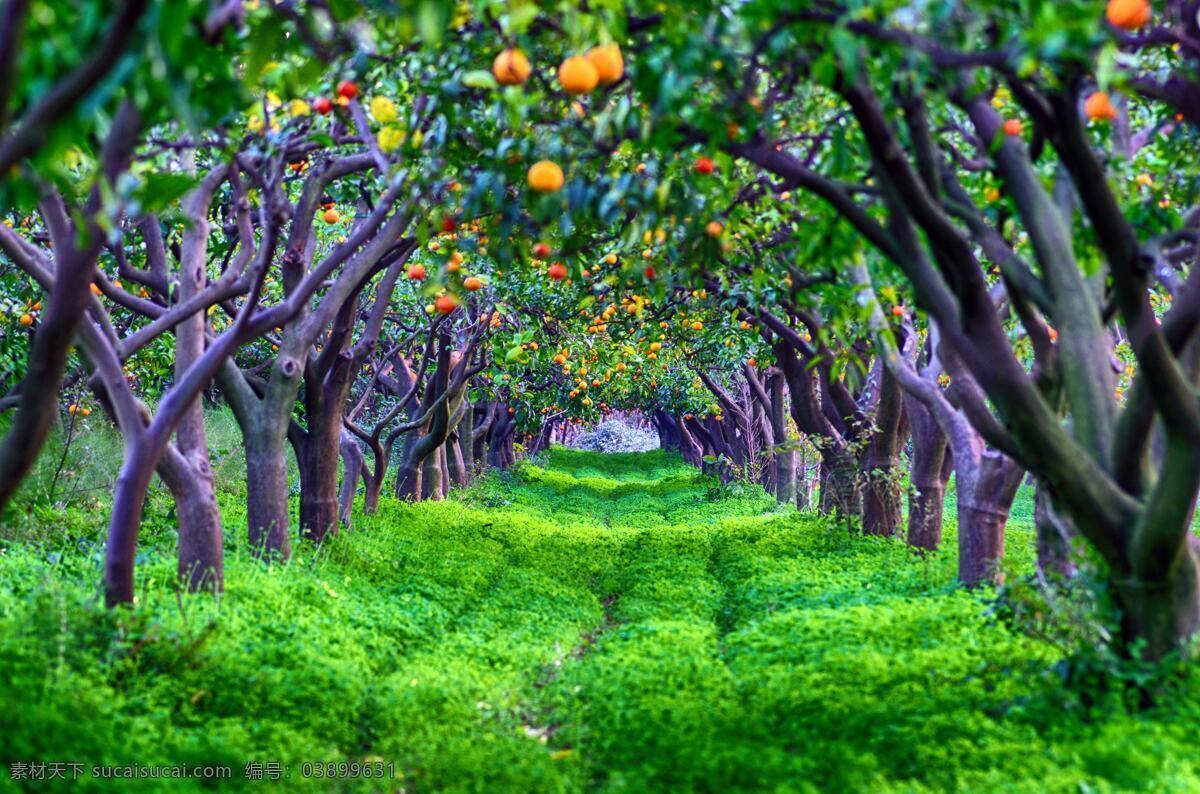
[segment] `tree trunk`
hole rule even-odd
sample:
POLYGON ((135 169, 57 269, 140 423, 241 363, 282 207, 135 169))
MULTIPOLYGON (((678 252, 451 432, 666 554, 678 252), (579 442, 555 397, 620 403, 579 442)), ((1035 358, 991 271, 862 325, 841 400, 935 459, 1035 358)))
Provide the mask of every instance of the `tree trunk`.
POLYGON ((342 483, 339 494, 339 518, 341 525, 347 528, 351 526, 353 503, 357 490, 357 485, 364 468, 364 458, 362 450, 357 441, 349 431, 342 429, 340 436, 340 452, 343 463, 342 483))
POLYGON ((909 397, 906 401, 906 408, 912 428, 912 441, 913 455, 910 476, 910 492, 908 518, 907 544, 913 547, 933 551, 941 544, 945 490, 950 469, 946 465, 948 443, 945 435, 924 406, 916 399, 909 397))
MULTIPOLYGON (((178 522, 178 573, 190 592, 206 587, 218 592, 223 588, 223 534, 219 509, 217 505, 201 398, 197 396, 183 414, 176 429, 177 456, 167 449, 159 463, 159 471, 167 473, 168 485, 173 492, 178 522)), ((208 231, 207 223, 202 221, 184 232, 178 277, 179 301, 187 301, 203 291, 206 283, 205 254, 208 231)), ((201 311, 181 321, 175 329, 176 340, 174 365, 176 381, 181 381, 204 353, 208 322, 201 311)), ((208 200, 203 200, 202 209, 208 207, 208 200)))
POLYGON ((242 433, 246 452, 248 537, 252 553, 268 560, 287 561, 290 557, 290 516, 288 475, 286 461, 286 436, 260 425, 242 433))
POLYGON ((320 544, 328 533, 336 534, 338 526, 338 466, 340 453, 342 406, 323 405, 308 414, 308 430, 296 447, 300 476, 300 499, 299 520, 301 536, 320 544))
POLYGON ((680 451, 681 446, 677 424, 671 415, 661 409, 655 409, 654 415, 655 426, 659 437, 660 448, 669 451, 680 451))
POLYGON ((866 474, 863 498, 863 534, 891 537, 897 534, 902 518, 902 503, 903 491, 899 470, 900 450, 904 443, 903 398, 899 384, 895 378, 881 363, 879 367, 879 397, 875 413, 875 430, 869 442, 866 459, 866 474))
POLYGON ((487 463, 489 467, 497 469, 506 469, 508 464, 508 456, 505 451, 506 444, 511 444, 512 430, 512 420, 504 405, 500 405, 491 429, 487 453, 487 463))
POLYGON ((859 462, 856 457, 847 447, 830 447, 822 451, 820 475, 821 486, 820 499, 820 511, 827 515, 838 515, 851 522, 861 519, 862 513, 862 493, 859 481, 859 462))
POLYGON ((1110 580, 1111 593, 1121 612, 1122 641, 1128 653, 1136 653, 1143 659, 1159 659, 1181 648, 1182 642, 1200 629, 1200 564, 1195 541, 1188 540, 1175 561, 1161 577, 1146 579, 1130 576, 1113 575, 1110 580))
POLYGON ((796 458, 795 450, 788 444, 787 425, 787 413, 784 392, 785 381, 781 373, 773 373, 767 380, 767 392, 769 399, 767 414, 773 434, 773 442, 777 447, 786 445, 786 449, 777 449, 773 454, 776 469, 775 480, 777 500, 783 503, 795 503, 798 496, 796 458))
POLYGON ((369 515, 374 515, 378 510, 378 506, 384 480, 383 476, 377 477, 372 473, 364 477, 364 514, 369 515))
POLYGON ((200 475, 184 488, 172 490, 178 524, 178 572, 180 580, 189 592, 208 591, 219 592, 223 590, 223 535, 220 511, 216 502, 211 477, 200 475))
POLYGON ((124 461, 115 487, 105 554, 105 585, 106 605, 110 607, 120 603, 132 603, 134 599, 134 571, 138 530, 141 521, 145 496, 156 465, 155 452, 142 439, 131 436, 126 439, 124 461))
POLYGON ((1048 486, 1039 480, 1036 485, 1034 509, 1034 517, 1037 539, 1037 562, 1039 570, 1044 577, 1070 579, 1077 573, 1077 567, 1072 557, 1072 543, 1078 536, 1077 531, 1067 517, 1059 513, 1054 507, 1048 486))
POLYGON ((970 587, 987 581, 999 585, 1003 580, 1001 566, 1004 550, 1004 532, 1010 509, 1024 473, 1020 467, 1008 458, 996 452, 984 452, 981 457, 978 473, 973 477, 964 475, 960 466, 957 497, 959 546, 958 579, 970 587))
POLYGON ((465 486, 469 485, 474 475, 475 464, 474 455, 474 431, 475 409, 468 403, 465 408, 457 429, 457 436, 458 458, 461 462, 462 481, 460 485, 465 486))

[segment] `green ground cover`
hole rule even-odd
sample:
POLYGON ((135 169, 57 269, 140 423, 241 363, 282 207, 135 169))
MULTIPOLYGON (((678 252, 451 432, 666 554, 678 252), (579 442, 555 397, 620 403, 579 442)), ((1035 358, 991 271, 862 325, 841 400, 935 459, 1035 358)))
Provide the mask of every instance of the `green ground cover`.
MULTIPOLYGON (((238 493, 222 494, 230 537, 224 597, 176 597, 170 515, 150 504, 156 527, 141 550, 139 602, 134 610, 109 614, 100 603, 98 564, 103 511, 76 510, 55 528, 46 516, 25 519, 48 524, 33 540, 0 540, 0 755, 4 764, 34 760, 231 766, 235 779, 211 785, 222 790, 471 791, 1200 791, 1200 773, 1191 747, 1200 724, 1200 689, 1188 679, 1158 708, 1135 713, 1114 696, 1089 705, 1055 676, 1056 651, 989 619, 986 594, 954 587, 954 528, 947 525, 947 553, 920 559, 898 542, 857 537, 830 522, 779 507, 756 487, 722 486, 662 452, 612 456, 556 450, 542 460, 490 478, 444 502, 410 505, 387 500, 376 517, 356 516, 355 528, 319 550, 303 546, 290 566, 267 568, 251 560, 238 540, 238 493), (303 779, 306 761, 392 762, 396 777, 388 781, 303 779), (280 762, 290 774, 277 782, 243 782, 246 761, 280 762)), ((1033 557, 1028 495, 1022 494, 1009 535, 1010 568, 1027 572, 1033 557)), ((81 779, 76 790, 178 790, 207 784, 142 780, 130 785, 81 779)), ((0 788, 20 789, 4 770, 0 788)))

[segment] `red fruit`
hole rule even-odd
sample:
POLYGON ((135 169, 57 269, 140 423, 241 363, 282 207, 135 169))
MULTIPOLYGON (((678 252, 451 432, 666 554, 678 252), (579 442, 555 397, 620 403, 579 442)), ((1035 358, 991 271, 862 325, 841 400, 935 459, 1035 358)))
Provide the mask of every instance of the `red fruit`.
POLYGON ((702 156, 697 158, 694 164, 694 169, 698 174, 708 175, 713 173, 715 169, 714 161, 710 157, 702 156))
POLYGON ((557 262, 550 265, 547 271, 549 278, 556 281, 560 281, 566 278, 567 274, 567 268, 561 263, 557 262))
POLYGON ((644 271, 645 276, 647 280, 653 280, 656 274, 653 266, 647 265, 644 271))
POLYGON ((546 242, 537 242, 533 248, 534 257, 538 259, 547 259, 551 254, 551 248, 546 242))
POLYGON ((339 96, 349 99, 353 99, 357 96, 358 90, 355 83, 347 80, 342 80, 337 87, 337 92, 339 96))
POLYGON ((329 114, 333 109, 333 103, 329 98, 321 96, 315 99, 312 103, 312 107, 314 111, 321 115, 329 114))
POLYGON ((451 233, 455 231, 456 225, 454 217, 450 215, 447 215, 442 218, 441 225, 442 231, 446 233, 451 233))
POLYGON ((457 299, 449 295, 443 295, 435 299, 435 307, 438 312, 442 314, 448 314, 454 311, 458 305, 457 299))
POLYGON ((420 281, 424 280, 427 274, 424 266, 420 264, 414 264, 408 268, 407 275, 411 280, 420 281))
POLYGON ((1023 130, 1023 123, 1018 119, 1009 119, 1004 122, 1003 128, 1006 135, 1011 136, 1018 136, 1022 134, 1023 130))

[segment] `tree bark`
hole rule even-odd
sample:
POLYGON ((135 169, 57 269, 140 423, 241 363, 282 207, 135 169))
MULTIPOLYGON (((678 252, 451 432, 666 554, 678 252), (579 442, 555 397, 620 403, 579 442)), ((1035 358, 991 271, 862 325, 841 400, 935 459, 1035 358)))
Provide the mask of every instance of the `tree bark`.
POLYGON ((1051 579, 1069 579, 1076 575, 1077 567, 1072 557, 1072 544, 1078 536, 1078 532, 1072 525, 1069 519, 1058 512, 1053 504, 1049 488, 1043 481, 1039 480, 1036 485, 1034 508, 1034 518, 1037 540, 1037 562, 1039 570, 1043 576, 1051 579))
POLYGON ((906 400, 906 409, 912 428, 912 442, 913 454, 910 473, 910 492, 908 518, 907 543, 912 547, 932 551, 937 549, 941 544, 945 493, 950 468, 945 465, 948 455, 946 436, 920 401, 910 396, 906 400))
POLYGON ((343 465, 342 482, 339 493, 339 519, 342 526, 350 528, 352 521, 352 514, 354 498, 357 492, 358 481, 363 471, 365 463, 363 452, 357 441, 351 433, 343 429, 340 435, 339 447, 343 465))
POLYGON ((1115 574, 1110 579, 1113 597, 1121 612, 1121 628, 1124 647, 1131 653, 1136 652, 1144 659, 1158 659, 1181 648, 1181 639, 1195 634, 1200 627, 1200 559, 1195 541, 1189 540, 1171 565, 1159 576, 1149 577, 1115 574))
POLYGON ((865 468, 866 472, 863 499, 863 534, 891 537, 897 534, 901 522, 903 490, 899 472, 900 452, 904 442, 903 400, 901 388, 893 375, 881 363, 877 364, 879 393, 875 414, 875 430, 868 445, 865 468))
POLYGON ((965 476, 961 468, 959 472, 958 511, 959 552, 958 579, 969 586, 985 582, 1000 583, 1004 580, 1001 565, 1004 552, 1004 532, 1010 509, 1024 473, 1021 467, 1000 453, 985 451, 981 456, 977 474, 973 477, 965 476))

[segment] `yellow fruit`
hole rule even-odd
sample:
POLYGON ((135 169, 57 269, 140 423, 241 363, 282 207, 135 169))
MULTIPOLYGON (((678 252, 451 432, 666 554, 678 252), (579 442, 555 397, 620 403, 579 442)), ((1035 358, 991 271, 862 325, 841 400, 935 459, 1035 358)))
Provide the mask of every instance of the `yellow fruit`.
POLYGON ((381 96, 375 96, 370 101, 369 106, 371 114, 375 120, 383 124, 391 123, 397 119, 398 115, 397 107, 391 99, 381 96))
POLYGON ((532 67, 526 55, 521 50, 509 48, 499 53, 493 61, 492 70, 493 75, 500 85, 519 85, 524 83, 532 73, 532 67))
POLYGON ((407 134, 397 126, 388 126, 381 129, 377 136, 377 143, 381 151, 388 153, 400 147, 404 142, 407 134))
POLYGON ((599 82, 599 73, 596 67, 586 58, 582 56, 572 56, 563 61, 558 70, 558 80, 563 89, 571 94, 582 94, 587 93, 595 89, 599 82))
POLYGON ((536 163, 527 171, 527 182, 534 191, 541 193, 551 193, 560 190, 563 186, 565 179, 562 170, 555 162, 544 160, 536 163))
POLYGON ((622 56, 618 44, 603 45, 592 48, 587 54, 587 59, 596 69, 600 84, 609 85, 621 79, 624 69, 622 56))

